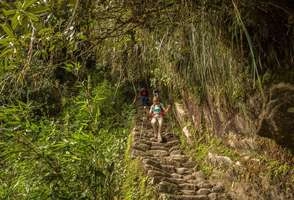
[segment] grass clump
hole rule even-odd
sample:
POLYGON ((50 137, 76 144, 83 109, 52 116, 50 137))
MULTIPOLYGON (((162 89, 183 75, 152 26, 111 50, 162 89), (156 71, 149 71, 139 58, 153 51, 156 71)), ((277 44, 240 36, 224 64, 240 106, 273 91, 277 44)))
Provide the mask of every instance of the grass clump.
POLYGON ((77 96, 65 97, 62 113, 54 117, 36 115, 38 104, 31 102, 18 102, 1 106, 0 119, 0 130, 4 132, 0 136, 0 165, 3 170, 0 171, 0 199, 88 199, 103 200, 112 199, 120 196, 120 188, 122 175, 123 163, 120 158, 126 145, 126 141, 129 130, 129 119, 133 112, 133 108, 121 102, 111 103, 113 88, 109 82, 105 81, 104 83, 84 86, 80 85, 80 91, 77 96), (116 111, 114 107, 120 107, 125 116, 116 111), (117 121, 121 123, 112 123, 117 121))

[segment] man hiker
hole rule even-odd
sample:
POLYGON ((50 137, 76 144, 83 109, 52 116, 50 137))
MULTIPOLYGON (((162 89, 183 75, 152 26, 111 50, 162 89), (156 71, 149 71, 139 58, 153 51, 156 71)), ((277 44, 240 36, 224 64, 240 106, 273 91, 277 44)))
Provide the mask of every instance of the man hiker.
POLYGON ((142 87, 144 88, 141 88, 140 92, 140 96, 141 100, 143 106, 148 106, 149 99, 148 95, 149 97, 148 91, 146 87, 142 87))

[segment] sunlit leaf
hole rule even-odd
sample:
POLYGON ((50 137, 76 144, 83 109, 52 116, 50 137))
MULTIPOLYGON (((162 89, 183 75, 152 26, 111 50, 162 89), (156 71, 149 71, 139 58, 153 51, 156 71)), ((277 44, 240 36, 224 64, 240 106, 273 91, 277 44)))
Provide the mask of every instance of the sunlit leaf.
POLYGON ((13 49, 11 48, 7 48, 3 50, 2 49, 0 56, 0 58, 7 56, 8 54, 12 54, 13 53, 13 49))
POLYGON ((39 21, 39 16, 38 18, 35 14, 28 12, 26 12, 26 14, 29 18, 30 19, 33 21, 39 21))
POLYGON ((39 6, 35 8, 32 8, 28 9, 28 11, 36 15, 38 15, 45 14, 48 10, 49 12, 49 8, 46 6, 39 6))
POLYGON ((10 26, 6 24, 1 24, 1 26, 5 33, 10 37, 14 37, 13 31, 12 30, 10 26))
POLYGON ((16 12, 16 10, 7 10, 3 9, 3 12, 5 16, 9 16, 15 14, 16 12))
POLYGON ((20 19, 20 17, 19 13, 17 13, 12 17, 11 21, 12 29, 15 30, 15 29, 19 23, 18 19, 20 19))
POLYGON ((39 0, 25 0, 23 4, 22 9, 25 10, 29 7, 31 6, 39 0))
POLYGON ((2 38, 4 39, 0 39, 0 44, 4 46, 5 46, 9 45, 9 41, 10 42, 14 39, 10 38, 2 38))

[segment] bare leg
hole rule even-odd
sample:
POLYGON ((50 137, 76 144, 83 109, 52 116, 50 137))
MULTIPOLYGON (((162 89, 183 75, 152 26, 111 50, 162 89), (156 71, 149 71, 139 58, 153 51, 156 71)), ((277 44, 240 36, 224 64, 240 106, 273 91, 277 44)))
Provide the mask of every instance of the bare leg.
POLYGON ((156 125, 156 121, 157 121, 155 117, 153 117, 151 121, 151 124, 153 128, 154 136, 156 139, 157 135, 156 125))
POLYGON ((158 118, 157 119, 159 124, 158 129, 158 141, 161 142, 162 140, 161 131, 163 120, 163 119, 164 118, 160 117, 158 118))

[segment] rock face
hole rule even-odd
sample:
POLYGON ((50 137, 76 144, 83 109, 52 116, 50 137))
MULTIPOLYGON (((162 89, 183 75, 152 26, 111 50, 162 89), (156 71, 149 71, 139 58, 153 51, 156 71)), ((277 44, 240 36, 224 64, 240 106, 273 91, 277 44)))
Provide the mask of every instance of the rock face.
POLYGON ((293 138, 294 132, 294 85, 280 83, 280 84, 275 85, 270 89, 268 101, 265 105, 262 111, 259 116, 260 119, 257 131, 259 135, 275 139, 278 143, 288 147, 294 151, 294 136, 293 138))
POLYGON ((233 163, 233 161, 228 157, 224 156, 220 156, 209 152, 208 155, 207 159, 208 159, 209 162, 217 166, 221 165, 219 166, 230 167, 233 163))
POLYGON ((133 130, 132 157, 141 160, 145 171, 146 175, 150 177, 154 185, 158 191, 160 200, 208 200, 213 199, 218 200, 223 200, 230 199, 229 195, 226 194, 223 187, 217 184, 211 183, 207 180, 205 180, 204 174, 200 171, 195 171, 195 164, 181 151, 179 139, 174 134, 168 133, 162 134, 165 140, 163 143, 158 143, 155 138, 152 138, 153 134, 152 129, 148 121, 142 124, 143 109, 139 111, 136 127, 133 130))
MULTIPOLYGON (((252 133, 273 139, 279 144, 290 149, 293 153, 294 149, 294 88, 293 84, 281 83, 274 85, 266 91, 265 90, 264 98, 259 97, 262 95, 256 95, 248 98, 248 102, 246 104, 247 115, 246 116, 240 112, 229 108, 224 100, 208 95, 206 101, 200 106, 196 104, 191 95, 184 93, 184 103, 182 104, 177 103, 175 106, 178 117, 180 121, 188 121, 192 119, 194 128, 199 129, 201 128, 201 122, 206 123, 206 128, 217 135, 224 135, 231 132, 231 133, 245 135, 252 135, 252 133)), ((190 139, 190 134, 186 126, 183 131, 188 140, 190 139)))

